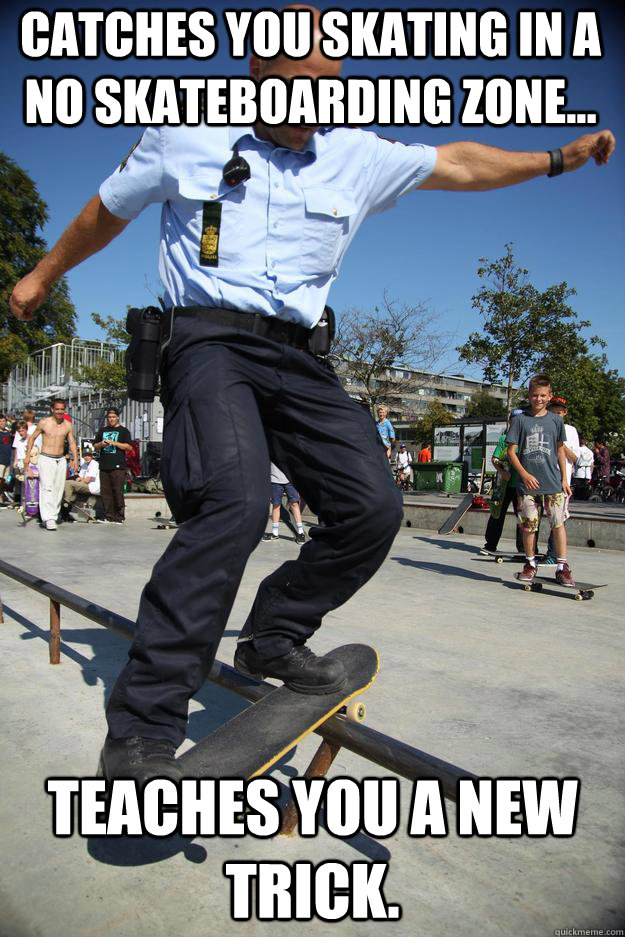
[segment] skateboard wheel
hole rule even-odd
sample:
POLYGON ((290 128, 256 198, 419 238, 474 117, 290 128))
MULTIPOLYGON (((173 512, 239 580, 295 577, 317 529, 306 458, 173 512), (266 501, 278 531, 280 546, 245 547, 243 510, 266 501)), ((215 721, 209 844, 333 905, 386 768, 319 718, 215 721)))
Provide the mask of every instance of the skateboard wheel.
POLYGON ((498 564, 502 564, 503 562, 503 558, 501 557, 496 557, 496 563, 498 564))
POLYGON ((585 598, 585 594, 579 592, 575 594, 575 600, 582 600, 585 598))
POLYGON ((362 702, 358 700, 354 700, 346 706, 346 717, 352 721, 359 722, 364 722, 366 715, 366 705, 362 702))

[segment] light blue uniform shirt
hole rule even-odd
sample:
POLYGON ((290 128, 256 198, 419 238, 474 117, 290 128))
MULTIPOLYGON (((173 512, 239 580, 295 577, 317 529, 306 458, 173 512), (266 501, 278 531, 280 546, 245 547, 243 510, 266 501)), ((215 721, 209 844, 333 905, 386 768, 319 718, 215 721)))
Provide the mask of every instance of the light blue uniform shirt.
POLYGON ((273 316, 312 328, 319 320, 346 249, 366 216, 392 206, 398 197, 421 184, 433 170, 437 156, 434 147, 389 142, 368 131, 340 127, 316 132, 303 152, 280 147, 256 137, 252 127, 214 127, 209 126, 148 128, 130 156, 100 187, 101 201, 112 214, 124 219, 134 219, 148 203, 163 202, 159 270, 168 306, 221 306, 273 316), (204 203, 222 202, 217 266, 201 266, 200 255, 204 203), (221 175, 236 143, 250 167, 250 179, 230 189, 221 175))

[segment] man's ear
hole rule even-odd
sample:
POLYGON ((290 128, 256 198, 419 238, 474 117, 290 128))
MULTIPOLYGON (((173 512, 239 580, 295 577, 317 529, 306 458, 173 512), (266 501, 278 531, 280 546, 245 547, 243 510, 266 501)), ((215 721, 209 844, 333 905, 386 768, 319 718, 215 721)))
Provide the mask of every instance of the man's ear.
POLYGON ((256 81, 260 81, 260 60, 256 55, 252 54, 250 57, 250 74, 252 78, 256 81))

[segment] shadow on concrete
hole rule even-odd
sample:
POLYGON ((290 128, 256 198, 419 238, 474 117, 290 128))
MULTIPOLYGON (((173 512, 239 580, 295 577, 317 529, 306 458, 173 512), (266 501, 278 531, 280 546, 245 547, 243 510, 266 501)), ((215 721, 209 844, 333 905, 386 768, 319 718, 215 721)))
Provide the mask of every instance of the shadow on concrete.
POLYGON ((404 566, 408 566, 428 572, 431 572, 446 576, 451 576, 481 581, 496 582, 501 582, 500 577, 488 576, 484 574, 445 564, 415 561, 402 557, 391 557, 392 560, 404 566))
MULTIPOLYGON (((178 834, 163 839, 148 836, 138 837, 87 837, 87 848, 89 855, 98 862, 119 867, 135 867, 149 865, 166 860, 182 853, 187 861, 199 864, 207 860, 209 856, 202 837, 186 837, 178 834)), ((391 852, 386 846, 361 831, 343 841, 371 861, 390 862, 391 852)), ((283 811, 290 797, 290 789, 278 779, 274 777, 280 791, 278 806, 283 811)), ((319 828, 327 829, 323 808, 319 814, 319 828)), ((283 771, 284 758, 274 766, 267 776, 272 776, 280 767, 283 771)))
POLYGON ((435 545, 442 549, 451 550, 457 550, 470 553, 479 554, 480 547, 471 545, 448 539, 436 539, 432 537, 416 536, 413 539, 420 541, 429 545, 435 545))
MULTIPOLYGON (((86 837, 88 853, 97 861, 116 866, 139 866, 162 861, 180 853, 190 862, 201 863, 209 857, 203 844, 194 842, 195 837, 185 837, 175 834, 163 839, 148 836, 136 837, 86 837)), ((61 640, 61 654, 80 666, 84 681, 90 686, 97 686, 101 680, 106 702, 121 666, 125 663, 128 643, 103 627, 87 627, 68 630, 72 642, 61 640), (75 649, 74 644, 90 645, 94 656, 90 659, 75 649)), ((194 742, 198 742, 252 704, 241 697, 207 681, 194 697, 204 708, 190 712, 186 737, 194 742)), ((372 861, 388 861, 390 854, 387 848, 363 832, 344 841, 372 861)), ((19 637, 23 640, 40 639, 48 645, 49 632, 4 603, 4 614, 26 629, 19 637)), ((289 764, 297 750, 295 746, 273 766, 268 777, 278 770, 288 777, 298 777, 297 769, 289 764)), ((279 805, 283 807, 290 797, 290 789, 276 778, 280 788, 279 805)))
MULTIPOLYGON (((103 685, 105 705, 109 696, 119 671, 126 661, 128 643, 102 627, 68 629, 69 640, 61 640, 61 653, 80 666, 83 677, 88 686, 97 686, 99 679, 103 685), (91 658, 85 656, 75 649, 74 644, 90 645, 93 653, 91 658)), ((190 712, 187 737, 193 741, 198 741, 252 704, 241 697, 207 681, 194 697, 205 709, 190 712)), ((49 635, 47 631, 8 606, 4 604, 4 613, 27 629, 20 637, 24 640, 41 639, 47 644, 49 635)))

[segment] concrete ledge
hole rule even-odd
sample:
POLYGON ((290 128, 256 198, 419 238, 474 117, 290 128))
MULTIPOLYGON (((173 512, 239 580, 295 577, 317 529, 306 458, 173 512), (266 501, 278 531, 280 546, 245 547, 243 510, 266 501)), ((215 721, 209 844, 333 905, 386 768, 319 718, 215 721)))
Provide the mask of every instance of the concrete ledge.
MULTIPOLYGON (((601 518, 594 515, 572 514, 567 523, 567 533, 568 543, 573 546, 593 546, 600 549, 625 550, 625 521, 618 518, 601 518)), ((438 530, 454 508, 456 502, 448 502, 437 505, 415 502, 404 499, 404 525, 429 530, 438 530)), ((489 516, 487 511, 470 509, 460 523, 461 533, 483 536, 489 516)), ((502 539, 515 540, 515 516, 510 512, 505 521, 502 539)), ((544 522, 541 526, 541 539, 548 536, 548 526, 544 522)))
POLYGON ((136 493, 125 495, 125 508, 126 518, 148 518, 153 517, 159 512, 164 517, 169 518, 171 513, 165 498, 162 494, 150 494, 136 493))
MULTIPOLYGON (((567 524, 568 543, 572 546, 593 546, 599 549, 625 550, 625 518, 611 517, 573 513, 567 524)), ((453 499, 441 500, 440 504, 417 501, 410 494, 404 500, 404 526, 437 531, 458 502, 453 499)), ((171 512, 163 495, 129 494, 125 500, 127 518, 152 518, 159 512, 165 518, 171 517, 171 512)), ((460 533, 483 536, 489 516, 488 512, 471 509, 462 520, 460 533)), ((515 540, 515 516, 510 512, 506 518, 502 539, 515 540)), ((308 510, 304 512, 304 519, 310 523, 315 523, 316 517, 308 510)), ((548 528, 544 521, 541 530, 546 540, 548 528)))

